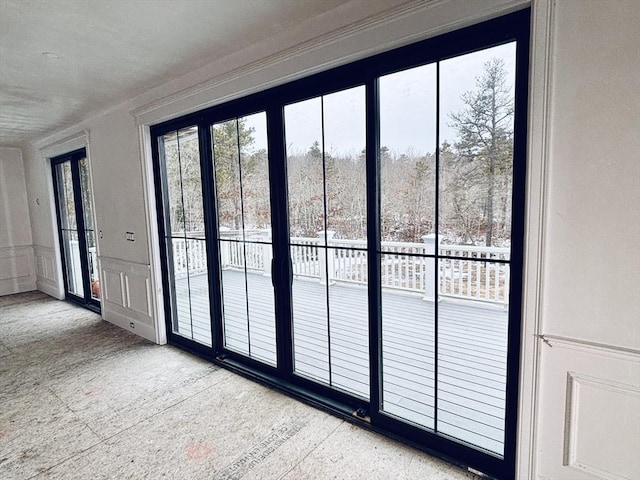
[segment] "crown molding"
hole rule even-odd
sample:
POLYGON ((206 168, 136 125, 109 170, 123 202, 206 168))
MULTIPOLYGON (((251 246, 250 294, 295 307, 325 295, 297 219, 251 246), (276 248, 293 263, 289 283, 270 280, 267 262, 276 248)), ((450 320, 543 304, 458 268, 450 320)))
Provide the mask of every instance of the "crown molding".
POLYGON ((90 130, 84 130, 57 140, 52 139, 56 137, 49 137, 35 143, 35 147, 39 150, 43 158, 51 158, 88 146, 90 138, 90 130))
POLYGON ((461 15, 459 2, 455 0, 413 0, 396 7, 279 51, 258 60, 223 73, 207 80, 145 104, 129 111, 139 125, 157 123, 263 90, 362 58, 431 37, 520 9, 528 6, 529 2, 524 0, 500 0, 491 8, 483 8, 476 4, 473 12, 461 15), (356 44, 356 39, 378 32, 383 32, 407 22, 414 24, 421 18, 427 19, 425 28, 409 30, 397 29, 403 33, 396 35, 381 35, 374 45, 364 49, 360 48, 337 57, 315 62, 289 73, 283 67, 300 59, 321 57, 320 52, 330 51, 331 47, 356 44), (260 78, 260 74, 266 71, 276 72, 275 77, 261 79, 259 83, 249 82, 250 86, 234 88, 229 93, 220 93, 223 86, 238 84, 250 77, 260 78), (434 18, 438 18, 434 10, 447 10, 450 18, 434 23, 434 18))

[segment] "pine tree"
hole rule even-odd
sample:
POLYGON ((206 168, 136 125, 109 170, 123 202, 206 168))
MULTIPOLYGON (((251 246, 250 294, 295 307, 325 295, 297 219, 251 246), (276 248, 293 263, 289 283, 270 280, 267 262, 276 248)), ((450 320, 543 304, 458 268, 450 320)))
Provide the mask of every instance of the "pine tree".
POLYGON ((494 234, 494 206, 496 194, 496 175, 511 169, 513 146, 513 96, 507 81, 507 74, 503 59, 493 58, 484 64, 484 73, 476 79, 476 89, 463 94, 462 98, 466 106, 459 112, 450 114, 451 126, 458 130, 459 139, 454 146, 466 161, 480 162, 482 167, 479 171, 485 186, 486 195, 485 210, 485 245, 491 247, 494 234))

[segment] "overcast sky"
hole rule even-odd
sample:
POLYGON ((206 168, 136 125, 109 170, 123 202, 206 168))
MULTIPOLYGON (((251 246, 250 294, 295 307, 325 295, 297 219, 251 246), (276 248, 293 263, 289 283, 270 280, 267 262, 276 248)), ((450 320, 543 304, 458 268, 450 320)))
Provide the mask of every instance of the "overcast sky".
MULTIPOLYGON (((420 154, 434 151, 436 140, 436 64, 430 64, 382 77, 380 84, 381 131, 381 144, 396 153, 410 152, 420 154)), ((357 87, 348 90, 324 96, 322 106, 319 97, 285 107, 286 142, 288 151, 306 152, 315 141, 322 143, 322 107, 324 108, 324 147, 331 154, 359 154, 365 144, 365 87, 357 87)), ((450 121, 448 114, 462 110, 464 106, 461 97, 464 92, 474 90, 476 78, 482 75, 484 64, 493 57, 503 58, 512 92, 515 73, 515 42, 446 60, 440 62, 440 142, 446 140, 453 144, 457 132, 447 125, 450 121)), ((255 148, 266 148, 266 127, 263 115, 255 115, 247 118, 248 125, 254 127, 255 148)))

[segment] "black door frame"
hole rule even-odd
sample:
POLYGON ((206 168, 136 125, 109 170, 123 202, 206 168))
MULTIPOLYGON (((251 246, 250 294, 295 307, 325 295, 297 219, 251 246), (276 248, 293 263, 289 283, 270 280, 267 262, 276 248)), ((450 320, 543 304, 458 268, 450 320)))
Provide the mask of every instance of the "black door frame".
POLYGON ((77 150, 51 158, 51 165, 59 240, 65 293, 65 298, 98 313, 102 310, 100 300, 94 299, 91 294, 91 283, 86 235, 86 224, 84 216, 84 196, 82 190, 80 168, 80 161, 87 158, 85 147, 77 150), (62 218, 60 199, 61 191, 57 176, 56 166, 69 161, 71 167, 75 215, 78 234, 79 253, 81 265, 83 290, 84 296, 80 296, 70 292, 69 287, 69 280, 67 272, 67 260, 65 252, 62 218))
MULTIPOLYGON (((165 240, 164 195, 162 190, 159 139, 161 135, 190 126, 198 126, 199 135, 204 206, 207 223, 207 245, 210 287, 211 322, 213 346, 209 348, 173 333, 171 327, 171 301, 165 294, 167 335, 170 342, 252 378, 272 385, 359 424, 397 438, 460 465, 469 466, 498 478, 511 478, 515 475, 524 239, 524 215, 526 160, 530 8, 375 56, 150 127, 161 252, 167 251, 165 240), (366 139, 368 243, 368 258, 378 259, 381 241, 379 219, 380 212, 378 78, 383 75, 516 41, 516 58, 512 224, 512 239, 509 311, 504 457, 499 457, 472 447, 439 433, 426 431, 385 414, 380 408, 381 368, 381 343, 380 266, 378 261, 369 261, 369 315, 370 395, 369 402, 295 375, 292 368, 291 297, 292 269, 289 258, 289 234, 287 183, 284 125, 284 105, 360 85, 366 85, 366 139), (256 113, 266 111, 270 185, 280 187, 271 189, 271 207, 276 319, 278 351, 277 369, 224 348, 222 344, 220 278, 215 197, 209 129, 212 124, 256 113)), ((165 292, 169 292, 168 260, 163 252, 161 256, 165 292)))

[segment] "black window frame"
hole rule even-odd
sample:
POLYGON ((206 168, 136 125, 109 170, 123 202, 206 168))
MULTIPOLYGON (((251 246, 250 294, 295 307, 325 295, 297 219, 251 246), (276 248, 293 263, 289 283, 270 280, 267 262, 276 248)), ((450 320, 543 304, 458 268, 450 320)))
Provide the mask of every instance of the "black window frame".
POLYGON ((101 313, 101 301, 92 297, 91 292, 91 281, 89 277, 89 261, 86 244, 86 233, 84 213, 84 197, 81 186, 79 164, 81 160, 87 158, 86 146, 76 150, 50 158, 56 214, 59 244, 65 293, 65 299, 98 313, 101 313), (77 232, 83 232, 79 237, 79 253, 82 269, 83 297, 70 292, 63 233, 64 229, 62 224, 60 198, 60 187, 56 170, 57 166, 66 162, 70 162, 72 173, 72 181, 77 232))
MULTIPOLYGON (((211 326, 213 335, 213 348, 206 348, 198 343, 171 333, 171 318, 166 318, 168 341, 246 376, 284 390, 290 394, 339 415, 348 420, 393 437, 459 465, 468 466, 497 478, 514 478, 516 465, 520 353, 521 353, 522 287, 523 287, 524 226, 525 226, 525 179, 526 179, 527 111, 528 111, 530 7, 481 23, 382 53, 174 119, 150 126, 157 211, 161 252, 166 252, 164 225, 164 197, 160 180, 163 170, 159 160, 158 140, 163 134, 196 125, 199 135, 209 272, 220 272, 215 246, 218 243, 214 185, 211 158, 211 140, 207 134, 210 124, 267 111, 270 185, 287 185, 283 106, 360 85, 366 85, 367 234, 369 239, 367 257, 377 258, 380 248, 379 144, 378 80, 381 76, 516 41, 515 112, 514 112, 512 243, 511 240, 505 436, 503 458, 464 444, 439 433, 431 433, 380 413, 381 364, 381 305, 380 305, 379 262, 369 261, 369 332, 371 395, 368 403, 292 375, 292 356, 278 359, 276 368, 228 351, 221 346, 220 293, 210 288, 211 326), (352 414, 360 408, 367 414, 363 419, 352 414)), ((282 286, 276 290, 277 341, 291 339, 291 268, 288 261, 288 217, 280 212, 287 212, 287 195, 271 190, 275 278, 272 281, 282 286)), ((171 310, 170 298, 167 296, 169 267, 164 253, 161 255, 165 309, 168 317, 171 310)), ((220 279, 210 278, 210 285, 219 289, 220 279)))

